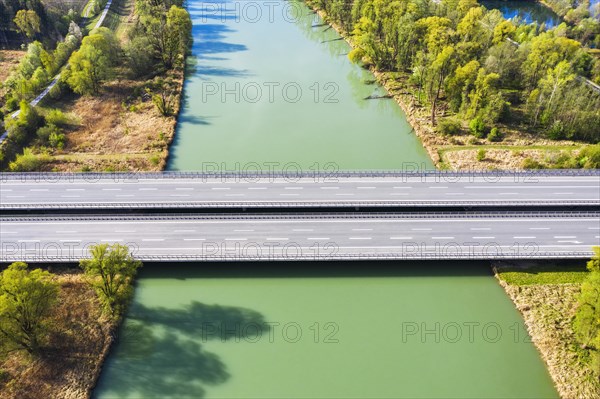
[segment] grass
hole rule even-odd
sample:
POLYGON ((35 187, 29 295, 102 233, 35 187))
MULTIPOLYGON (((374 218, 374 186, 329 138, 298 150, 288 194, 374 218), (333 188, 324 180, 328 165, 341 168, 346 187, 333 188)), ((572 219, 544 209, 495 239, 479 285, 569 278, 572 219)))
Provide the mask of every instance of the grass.
POLYGON ((522 286, 533 285, 564 284, 580 284, 585 280, 589 273, 586 268, 584 261, 580 264, 571 263, 567 264, 555 263, 529 265, 505 265, 497 267, 498 277, 510 285, 522 286))

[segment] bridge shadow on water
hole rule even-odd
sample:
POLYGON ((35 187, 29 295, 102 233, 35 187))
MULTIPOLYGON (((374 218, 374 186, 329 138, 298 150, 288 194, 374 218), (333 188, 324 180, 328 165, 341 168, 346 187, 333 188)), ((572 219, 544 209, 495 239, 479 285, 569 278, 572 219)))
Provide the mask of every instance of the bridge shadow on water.
POLYGON ((489 261, 449 261, 337 261, 317 262, 305 261, 283 262, 216 262, 182 263, 146 263, 140 275, 144 278, 170 278, 177 279, 200 278, 303 278, 376 277, 414 277, 489 276, 493 275, 489 261))
POLYGON ((233 339, 253 338, 269 331, 269 327, 260 313, 246 308, 205 304, 193 301, 187 305, 179 308, 147 307, 138 303, 133 304, 125 321, 119 330, 116 344, 110 352, 114 360, 100 378, 100 397, 129 396, 148 398, 176 397, 180 398, 189 397, 200 398, 205 396, 205 387, 221 384, 231 378, 226 366, 217 355, 204 349, 203 344, 212 340, 227 341, 233 339), (110 382, 103 385, 102 378, 110 382))

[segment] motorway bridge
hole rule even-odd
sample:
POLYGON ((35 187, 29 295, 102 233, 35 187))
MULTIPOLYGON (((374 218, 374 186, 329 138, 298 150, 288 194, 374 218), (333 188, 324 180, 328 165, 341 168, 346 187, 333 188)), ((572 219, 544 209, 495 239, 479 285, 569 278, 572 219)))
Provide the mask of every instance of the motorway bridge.
POLYGON ((88 247, 97 243, 121 243, 129 246, 137 258, 146 261, 204 261, 334 260, 385 259, 463 259, 590 258, 593 245, 600 245, 600 171, 545 171, 533 173, 516 172, 464 173, 342 173, 336 176, 300 176, 173 173, 127 175, 0 174, 0 261, 57 262, 75 261, 88 256, 88 247), (355 211, 360 206, 386 206, 385 211, 355 211), (482 208, 467 210, 474 205, 482 208))
POLYGON ((375 172, 354 172, 305 175, 287 174, 227 174, 173 173, 122 174, 0 174, 0 210, 19 209, 97 209, 242 208, 396 207, 515 206, 600 206, 600 170, 579 171, 505 172, 437 172, 415 173, 375 172))

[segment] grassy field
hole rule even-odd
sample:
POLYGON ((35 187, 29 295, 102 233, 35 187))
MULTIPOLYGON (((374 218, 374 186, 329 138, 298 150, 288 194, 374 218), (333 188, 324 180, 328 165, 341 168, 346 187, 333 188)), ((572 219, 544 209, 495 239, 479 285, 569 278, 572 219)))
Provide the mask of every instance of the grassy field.
POLYGON ((561 263, 553 263, 528 265, 509 265, 497 266, 496 270, 499 278, 510 285, 524 286, 529 285, 562 284, 581 284, 589 274, 586 268, 584 260, 583 262, 561 263))

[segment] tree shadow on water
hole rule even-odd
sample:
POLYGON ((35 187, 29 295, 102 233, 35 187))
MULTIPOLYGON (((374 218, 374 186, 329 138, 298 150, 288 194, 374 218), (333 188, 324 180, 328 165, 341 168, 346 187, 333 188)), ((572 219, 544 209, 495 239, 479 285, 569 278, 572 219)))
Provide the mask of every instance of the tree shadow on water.
POLYGON ((206 351, 201 344, 214 339, 230 340, 235 337, 243 338, 248 335, 256 335, 258 328, 261 334, 269 329, 261 314, 250 309, 203 304, 198 302, 193 302, 179 309, 151 308, 139 304, 134 306, 119 331, 119 335, 108 365, 101 378, 99 388, 93 397, 110 398, 133 396, 147 398, 200 398, 206 395, 206 386, 213 386, 226 382, 230 376, 225 365, 216 354, 206 351))

